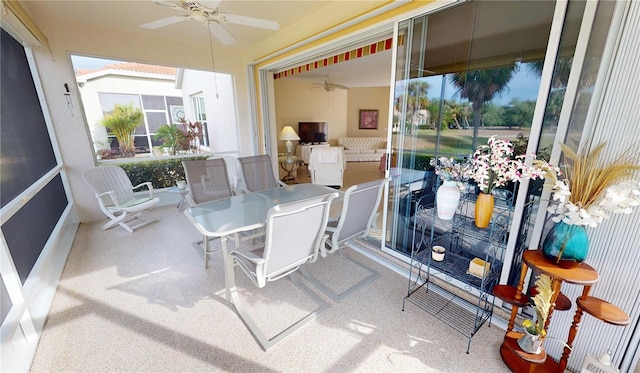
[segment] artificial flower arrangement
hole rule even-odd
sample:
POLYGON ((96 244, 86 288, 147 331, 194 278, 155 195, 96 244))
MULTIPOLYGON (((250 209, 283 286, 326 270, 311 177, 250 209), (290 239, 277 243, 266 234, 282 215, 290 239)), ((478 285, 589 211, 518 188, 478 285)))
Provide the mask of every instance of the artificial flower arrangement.
POLYGON ((545 325, 548 318, 550 309, 552 305, 551 301, 553 296, 552 281, 549 275, 543 274, 539 274, 535 282, 535 286, 536 294, 531 300, 535 308, 536 316, 535 321, 531 319, 526 319, 521 323, 526 332, 518 340, 518 344, 525 352, 537 354, 541 352, 542 343, 546 337, 545 325))
POLYGON ((547 274, 539 274, 535 282, 536 292, 536 295, 531 299, 535 307, 536 316, 536 320, 527 319, 523 321, 522 325, 529 334, 537 336, 543 341, 546 336, 546 332, 544 327, 549 314, 553 292, 552 287, 552 280, 547 274))
POLYGON ((471 165, 468 169, 467 176, 476 182, 482 193, 490 194, 494 188, 504 186, 510 181, 515 182, 519 181, 524 175, 530 174, 524 163, 525 155, 513 156, 513 144, 507 140, 499 139, 494 135, 489 138, 486 145, 478 146, 472 156, 471 165))
POLYGON ((430 165, 435 168, 435 172, 442 180, 449 181, 461 181, 467 179, 467 175, 469 174, 469 163, 466 161, 463 162, 452 159, 454 158, 440 157, 438 158, 432 158, 430 161, 430 165))
POLYGON ((601 162, 600 156, 606 144, 602 143, 590 151, 577 154, 570 148, 564 144, 560 144, 565 156, 565 162, 562 169, 543 161, 534 161, 533 168, 547 179, 552 186, 552 201, 547 210, 551 215, 551 219, 557 223, 561 221, 569 225, 575 225, 595 227, 605 219, 609 218, 611 213, 623 213, 628 214, 632 212, 632 208, 640 205, 640 179, 634 177, 635 173, 640 170, 640 153, 633 152, 629 149, 609 163, 601 162))

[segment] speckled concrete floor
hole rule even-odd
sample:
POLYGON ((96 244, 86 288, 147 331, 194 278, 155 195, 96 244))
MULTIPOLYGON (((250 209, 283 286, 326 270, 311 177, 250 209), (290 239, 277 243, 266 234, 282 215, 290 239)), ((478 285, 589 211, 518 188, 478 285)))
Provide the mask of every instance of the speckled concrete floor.
MULTIPOLYGON (((402 312, 402 301, 407 289, 407 279, 351 250, 346 253, 380 272, 381 276, 340 303, 335 303, 317 291, 332 307, 305 327, 267 352, 262 351, 224 296, 224 279, 220 250, 212 255, 208 270, 203 268, 202 257, 190 244, 200 238, 198 232, 174 206, 157 208, 153 213, 162 220, 130 234, 119 228, 104 232, 98 223, 81 225, 63 273, 31 370, 35 372, 173 371, 296 372, 507 372, 498 352, 505 332, 496 326, 483 326, 472 340, 470 354, 466 354, 467 338, 410 303, 402 312)), ((238 270, 236 276, 241 297, 258 324, 270 334, 314 305, 288 279, 278 280, 259 290, 238 270)), ((352 265, 333 254, 313 264, 311 270, 337 289, 363 275, 352 265)))

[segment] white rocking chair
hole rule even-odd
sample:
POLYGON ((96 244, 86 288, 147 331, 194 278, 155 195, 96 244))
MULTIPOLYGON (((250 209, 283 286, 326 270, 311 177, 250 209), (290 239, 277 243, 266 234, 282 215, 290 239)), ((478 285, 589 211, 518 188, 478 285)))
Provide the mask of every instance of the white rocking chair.
POLYGON ((105 230, 113 227, 119 225, 132 234, 135 229, 159 220, 155 217, 148 219, 140 219, 143 214, 148 210, 156 206, 159 202, 159 198, 153 196, 154 189, 151 182, 145 182, 134 187, 126 173, 121 167, 109 166, 104 166, 85 170, 82 175, 84 179, 94 192, 102 211, 109 217, 110 221, 101 227, 105 230), (143 186, 147 186, 148 190, 148 196, 135 196, 134 191, 143 186), (139 219, 135 225, 126 224, 133 221, 135 219, 139 219))

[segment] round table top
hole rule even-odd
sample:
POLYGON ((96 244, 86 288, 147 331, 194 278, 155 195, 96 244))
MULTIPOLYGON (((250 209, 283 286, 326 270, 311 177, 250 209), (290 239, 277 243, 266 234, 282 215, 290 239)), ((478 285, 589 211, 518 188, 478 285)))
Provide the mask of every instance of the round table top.
POLYGON ((518 294, 517 289, 512 286, 506 285, 495 285, 492 291, 494 295, 503 301, 508 303, 513 304, 519 307, 524 307, 528 305, 530 298, 526 294, 522 293, 518 294))
POLYGON ((181 189, 176 186, 172 186, 174 187, 170 187, 167 191, 171 193, 179 194, 183 194, 183 195, 188 193, 188 189, 186 187, 182 189, 181 189))
POLYGON ((577 301, 578 306, 588 313, 600 320, 610 324, 623 326, 629 324, 630 320, 629 316, 624 311, 612 304, 596 297, 587 296, 583 298, 579 297, 577 301))
POLYGON ((541 272, 546 274, 556 279, 569 283, 581 285, 588 285, 596 283, 600 278, 597 271, 586 263, 582 263, 572 268, 564 268, 552 262, 543 255, 542 250, 528 250, 523 253, 523 260, 530 268, 534 268, 541 272))

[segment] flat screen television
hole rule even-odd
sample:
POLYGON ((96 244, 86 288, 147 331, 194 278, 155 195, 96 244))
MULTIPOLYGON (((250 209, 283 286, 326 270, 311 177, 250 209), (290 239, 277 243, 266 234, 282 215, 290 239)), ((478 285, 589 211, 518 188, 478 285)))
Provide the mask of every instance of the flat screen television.
POLYGON ((298 122, 298 134, 300 138, 300 144, 309 144, 324 143, 328 141, 328 122, 298 122))

